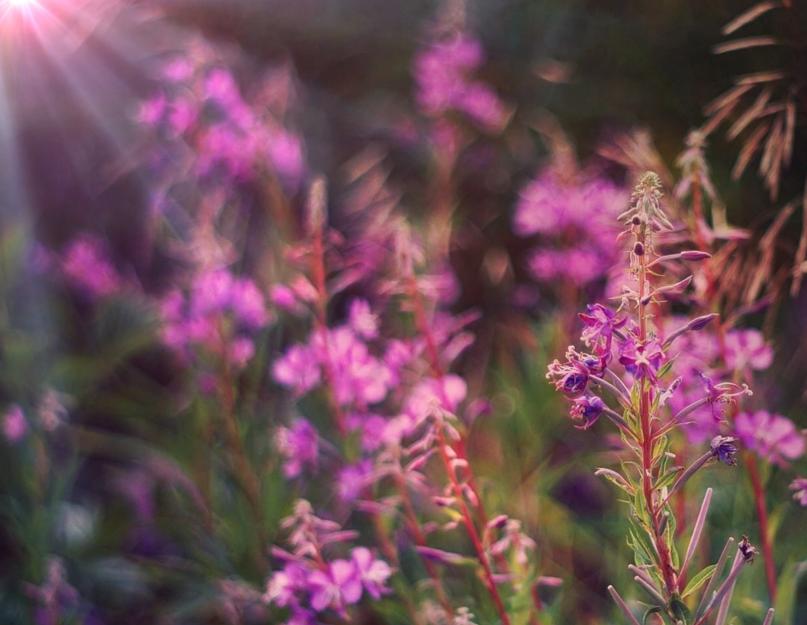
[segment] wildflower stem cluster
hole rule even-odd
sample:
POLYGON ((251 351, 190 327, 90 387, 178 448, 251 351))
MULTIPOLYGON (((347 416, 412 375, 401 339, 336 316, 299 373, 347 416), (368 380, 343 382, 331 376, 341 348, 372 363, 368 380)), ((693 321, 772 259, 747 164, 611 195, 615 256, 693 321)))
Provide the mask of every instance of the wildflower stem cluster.
MULTIPOLYGON (((556 360, 549 366, 547 378, 571 400, 570 416, 582 430, 592 427, 602 414, 618 427, 627 455, 621 463, 621 472, 602 467, 596 471, 623 491, 630 506, 628 541, 634 552, 634 562, 630 567, 649 602, 649 611, 670 624, 702 625, 714 610, 718 610, 717 624, 724 624, 733 587, 742 567, 753 559, 755 549, 743 538, 729 573, 721 582, 718 567, 708 567, 691 576, 687 574, 705 525, 712 493, 707 490, 683 559, 676 546, 676 516, 670 500, 698 472, 713 461, 734 466, 737 450, 735 437, 715 435, 707 449, 686 467, 674 464, 677 456, 671 449, 676 429, 686 424, 692 411, 708 405, 714 423, 724 422, 741 396, 751 394, 747 386, 731 382, 716 382, 702 374, 702 395, 675 412, 670 409, 671 399, 676 396, 682 379, 667 380, 676 356, 677 341, 708 326, 717 317, 713 313, 694 318, 671 330, 665 328, 665 302, 683 292, 692 282, 691 276, 671 282, 661 282, 681 264, 706 260, 710 254, 693 249, 659 255, 657 251, 662 235, 674 228, 661 206, 661 183, 654 173, 645 173, 636 185, 629 208, 619 217, 627 227, 619 237, 628 240, 629 274, 634 282, 624 285, 617 310, 596 303, 580 316, 585 326, 581 339, 591 353, 583 353, 570 346, 564 362, 556 360), (702 601, 701 610, 693 614, 686 599, 708 581, 715 582, 702 601)), ((639 622, 615 588, 608 590, 630 622, 639 622)))

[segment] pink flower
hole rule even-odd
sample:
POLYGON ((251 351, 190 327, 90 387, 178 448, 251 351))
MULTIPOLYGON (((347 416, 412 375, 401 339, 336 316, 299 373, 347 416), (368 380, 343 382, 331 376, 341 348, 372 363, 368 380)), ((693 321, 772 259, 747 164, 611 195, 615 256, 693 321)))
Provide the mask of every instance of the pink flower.
POLYGON ((382 560, 374 558, 370 550, 364 547, 358 547, 353 549, 351 554, 353 563, 359 579, 367 592, 372 598, 378 600, 384 594, 389 592, 386 586, 387 579, 392 575, 392 570, 388 564, 382 560))
POLYGON ((20 406, 15 404, 10 407, 3 416, 2 428, 3 434, 8 442, 13 444, 19 442, 26 434, 28 430, 28 424, 24 414, 20 406))
POLYGON ((727 366, 734 370, 740 371, 750 368, 756 370, 763 370, 768 368, 773 360, 773 350, 766 342, 761 332, 755 329, 736 329, 727 333, 725 339, 725 356, 727 366))
POLYGON ((745 412, 738 415, 735 421, 735 433, 744 445, 755 452, 762 458, 769 462, 785 466, 788 460, 794 460, 802 456, 805 450, 804 436, 789 419, 781 415, 773 414, 763 410, 752 413, 745 412))
POLYGON ((794 491, 793 498, 802 506, 807 507, 807 478, 801 477, 797 477, 790 484, 789 488, 794 491))
POLYGON ((366 339, 372 339, 378 337, 378 317, 372 311, 369 302, 363 299, 355 299, 351 301, 349 308, 349 325, 356 334, 366 339))
POLYGON ((433 43, 416 56, 413 63, 413 71, 417 87, 416 97, 419 107, 428 115, 438 116, 452 110, 463 113, 485 130, 500 131, 507 121, 507 115, 503 104, 493 89, 484 83, 471 80, 470 76, 479 66, 483 60, 482 48, 478 41, 464 35, 457 36, 433 43))
POLYGON ((355 566, 354 562, 337 558, 329 564, 327 571, 313 571, 309 577, 308 581, 311 592, 311 607, 320 612, 329 607, 342 611, 345 605, 349 605, 357 603, 361 597, 362 591, 362 583, 355 566))
POLYGON ((627 201, 627 193, 606 179, 593 178, 574 183, 563 180, 556 171, 549 169, 539 174, 522 189, 513 220, 514 232, 523 237, 539 235, 541 239, 528 258, 530 272, 540 281, 569 280, 580 287, 606 275, 617 259, 618 247, 613 241, 616 234, 615 219, 627 201))
POLYGON ((63 255, 61 265, 62 271, 66 279, 74 286, 92 297, 101 297, 110 295, 120 290, 121 286, 121 278, 109 260, 104 245, 100 239, 88 234, 83 234, 72 241, 67 248, 63 255))
POLYGON ((345 502, 351 502, 357 499, 360 495, 363 489, 370 484, 373 476, 373 466, 371 460, 363 460, 363 461, 343 467, 339 472, 337 479, 337 489, 341 500, 345 502))
POLYGON ((449 374, 440 379, 429 378, 421 382, 412 390, 404 406, 404 412, 411 420, 412 426, 416 425, 431 415, 435 408, 441 408, 450 412, 455 412, 460 403, 465 399, 467 392, 467 384, 460 376, 449 374))
POLYGON ((297 394, 303 394, 318 384, 320 380, 320 371, 318 362, 312 350, 308 346, 296 345, 288 349, 286 353, 274 363, 272 371, 273 378, 279 383, 294 390, 297 394))
POLYGON ((275 436, 275 442, 279 452, 284 457, 283 472, 286 477, 291 478, 299 476, 305 467, 317 468, 319 447, 317 431, 306 419, 295 419, 290 428, 280 427, 275 436))

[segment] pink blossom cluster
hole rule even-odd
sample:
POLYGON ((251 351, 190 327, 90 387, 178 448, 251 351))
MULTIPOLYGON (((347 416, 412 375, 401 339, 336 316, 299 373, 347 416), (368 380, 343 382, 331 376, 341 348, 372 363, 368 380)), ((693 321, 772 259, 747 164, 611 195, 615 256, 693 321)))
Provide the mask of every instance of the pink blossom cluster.
POLYGON ((480 42, 466 34, 458 33, 439 41, 433 42, 418 53, 413 62, 413 72, 416 84, 416 101, 425 114, 437 117, 451 111, 460 112, 485 130, 499 131, 506 123, 508 115, 505 106, 491 86, 479 80, 474 80, 471 76, 484 63, 484 54, 480 42))
MULTIPOLYGON (((264 101, 269 100, 272 106, 259 106, 245 99, 233 75, 228 69, 214 63, 200 63, 178 56, 163 67, 163 85, 161 90, 141 105, 138 115, 139 122, 173 139, 181 138, 193 149, 193 166, 196 175, 227 184, 250 180, 262 172, 271 171, 291 190, 295 190, 304 176, 306 169, 303 143, 298 134, 288 128, 285 122, 290 94, 290 78, 287 68, 279 68, 269 74, 254 98, 264 101)), ((170 168, 174 163, 162 163, 170 168)))
POLYGON ((618 246, 613 242, 616 235, 615 219, 626 203, 628 195, 626 190, 601 177, 586 178, 578 183, 567 180, 552 168, 542 172, 521 190, 514 214, 513 225, 516 234, 523 237, 536 237, 536 245, 528 257, 528 269, 536 280, 549 283, 554 281, 573 284, 582 287, 603 277, 611 270, 619 255, 618 246))
POLYGON ((364 594, 377 600, 389 592, 387 581, 394 571, 384 560, 377 558, 367 547, 350 547, 349 558, 328 558, 328 552, 356 538, 356 532, 341 529, 338 523, 315 516, 309 501, 301 500, 295 504, 294 513, 283 521, 283 526, 289 533, 291 552, 275 547, 272 554, 283 563, 269 578, 264 596, 265 603, 287 610, 290 616, 286 623, 315 623, 323 613, 331 612, 344 617, 347 606, 358 603, 364 594))
POLYGON ((270 322, 272 317, 266 306, 263 294, 251 278, 234 276, 228 269, 219 268, 203 272, 195 276, 188 293, 175 288, 161 302, 160 311, 163 324, 161 329, 163 342, 169 347, 186 357, 190 356, 195 348, 200 347, 209 352, 222 356, 235 367, 243 367, 252 357, 255 349, 252 335, 270 322))
POLYGON ((76 235, 60 252, 51 252, 42 247, 38 249, 35 261, 40 272, 52 270, 62 277, 69 286, 89 298, 96 299, 116 294, 124 288, 125 282, 110 258, 109 250, 102 238, 87 232, 76 235))

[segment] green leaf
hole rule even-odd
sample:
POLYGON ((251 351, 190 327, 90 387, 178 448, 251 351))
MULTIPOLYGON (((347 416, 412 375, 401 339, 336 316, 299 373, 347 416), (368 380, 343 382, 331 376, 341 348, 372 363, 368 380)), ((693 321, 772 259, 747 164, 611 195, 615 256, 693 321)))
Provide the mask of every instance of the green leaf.
POLYGON ((681 597, 685 598, 696 591, 710 579, 714 573, 716 565, 712 564, 704 568, 689 581, 681 597))
POLYGON ((643 618, 643 622, 642 620, 643 625, 647 625, 648 621, 648 618, 654 614, 662 614, 662 608, 657 606, 649 609, 645 612, 643 618))
POLYGON ((691 614, 688 608, 678 596, 675 596, 670 600, 669 607, 670 612, 676 621, 681 621, 685 625, 690 622, 691 614))

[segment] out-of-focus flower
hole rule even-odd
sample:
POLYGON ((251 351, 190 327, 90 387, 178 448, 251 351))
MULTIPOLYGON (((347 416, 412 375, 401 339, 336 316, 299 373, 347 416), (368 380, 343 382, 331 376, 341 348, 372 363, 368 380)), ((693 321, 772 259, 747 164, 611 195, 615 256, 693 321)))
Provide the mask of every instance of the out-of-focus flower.
POLYGON ((329 563, 326 571, 316 570, 309 575, 308 582, 311 593, 311 606, 317 611, 322 611, 329 607, 339 611, 343 610, 345 606, 357 603, 362 593, 362 584, 354 562, 342 559, 338 559, 329 563))
POLYGON ((293 478, 299 476, 305 467, 317 468, 319 448, 317 431, 307 420, 300 418, 295 420, 289 428, 283 427, 279 428, 275 436, 275 442, 279 452, 284 458, 283 471, 287 478, 293 478))
POLYGON ((382 595, 387 593, 386 583, 388 579, 392 574, 392 570, 388 564, 384 561, 374 557, 370 550, 364 547, 358 547, 353 549, 351 555, 357 577, 361 582, 366 592, 374 599, 379 600, 382 595))
POLYGON ((802 506, 807 507, 807 478, 801 477, 797 477, 790 484, 789 488, 794 491, 793 498, 802 506))
POLYGON ((245 99, 232 73, 224 66, 213 66, 200 54, 201 61, 178 57, 168 62, 163 73, 166 81, 159 93, 144 102, 137 113, 137 120, 163 139, 165 144, 160 146, 163 157, 158 159, 165 171, 165 157, 179 138, 192 147, 191 152, 175 150, 175 173, 183 175, 190 170, 205 182, 222 188, 231 183, 249 182, 265 171, 271 171, 287 190, 294 192, 305 174, 306 166, 303 142, 298 134, 284 123, 289 103, 288 72, 285 80, 268 79, 259 90, 262 100, 271 99, 276 106, 267 106, 245 99), (181 155, 192 154, 190 162, 181 155))
POLYGON ((483 52, 479 41, 463 34, 456 34, 441 41, 433 42, 418 53, 413 62, 413 72, 417 86, 416 101, 426 115, 438 116, 453 110, 464 114, 482 128, 492 131, 499 131, 505 124, 508 116, 504 105, 492 88, 483 82, 470 78, 483 62, 483 52))
POLYGON ((349 324, 355 333, 365 339, 372 339, 378 336, 378 316, 372 312, 368 301, 361 299, 353 299, 349 308, 349 324))
POLYGON ((320 369, 312 351, 308 346, 296 345, 289 348, 286 353, 273 364, 272 373, 275 380, 281 384, 292 389, 299 394, 303 394, 318 384, 320 380, 320 369))
POLYGON ((169 347, 185 354, 190 348, 200 347, 224 357, 237 368, 244 367, 254 354, 253 333, 268 324, 272 318, 266 307, 263 295, 251 278, 235 276, 225 269, 216 269, 203 272, 196 276, 187 296, 178 290, 171 291, 161 302, 160 308, 163 324, 161 332, 164 343, 169 347))
POLYGON ((336 482, 340 499, 346 502, 351 502, 358 498, 364 488, 369 485, 371 479, 373 474, 373 466, 371 460, 367 459, 357 463, 348 465, 342 468, 339 472, 336 482))
POLYGON ((457 608, 452 625, 475 625, 474 620, 474 614, 465 606, 457 608))
POLYGON ((786 465, 788 461, 795 460, 804 454, 805 448, 804 436, 787 417, 761 410, 751 413, 745 412, 738 415, 735 421, 735 433, 745 447, 753 451, 766 461, 782 465, 786 465))
POLYGON ((28 423, 21 407, 15 404, 8 408, 3 416, 2 428, 4 436, 9 443, 17 443, 25 436, 28 430, 28 423))
POLYGON ((728 332, 725 337, 725 355, 726 365, 733 370, 742 371, 749 369, 760 370, 767 369, 773 361, 773 351, 759 330, 751 329, 738 329, 728 332))
POLYGON ((53 432, 66 422, 69 416, 67 405, 69 400, 68 396, 51 388, 47 388, 43 393, 37 407, 37 413, 41 427, 48 432, 53 432))
POLYGON ((62 622, 63 617, 73 613, 79 605, 80 597, 77 591, 68 581, 64 564, 60 558, 52 556, 48 559, 45 580, 39 587, 30 585, 26 588, 28 593, 36 603, 34 614, 34 619, 37 625, 57 625, 62 622))
POLYGON ((460 376, 449 374, 439 379, 429 378, 418 383, 411 391, 404 405, 403 413, 409 417, 413 427, 428 417, 437 408, 451 412, 455 412, 459 404, 465 399, 467 391, 467 384, 460 376))
POLYGON ((548 282, 557 281, 571 281, 578 286, 583 286, 605 276, 618 258, 619 248, 614 241, 617 230, 615 219, 627 201, 628 195, 625 190, 602 178, 594 178, 575 183, 564 181, 553 169, 541 173, 521 190, 514 217, 514 230, 519 236, 526 237, 536 235, 540 237, 528 260, 529 269, 537 280, 548 282))
POLYGON ((120 290, 122 286, 122 279, 110 261, 105 246, 101 240, 89 234, 83 234, 74 239, 67 247, 61 256, 60 267, 65 278, 71 285, 92 297, 101 297, 113 294, 120 290))

